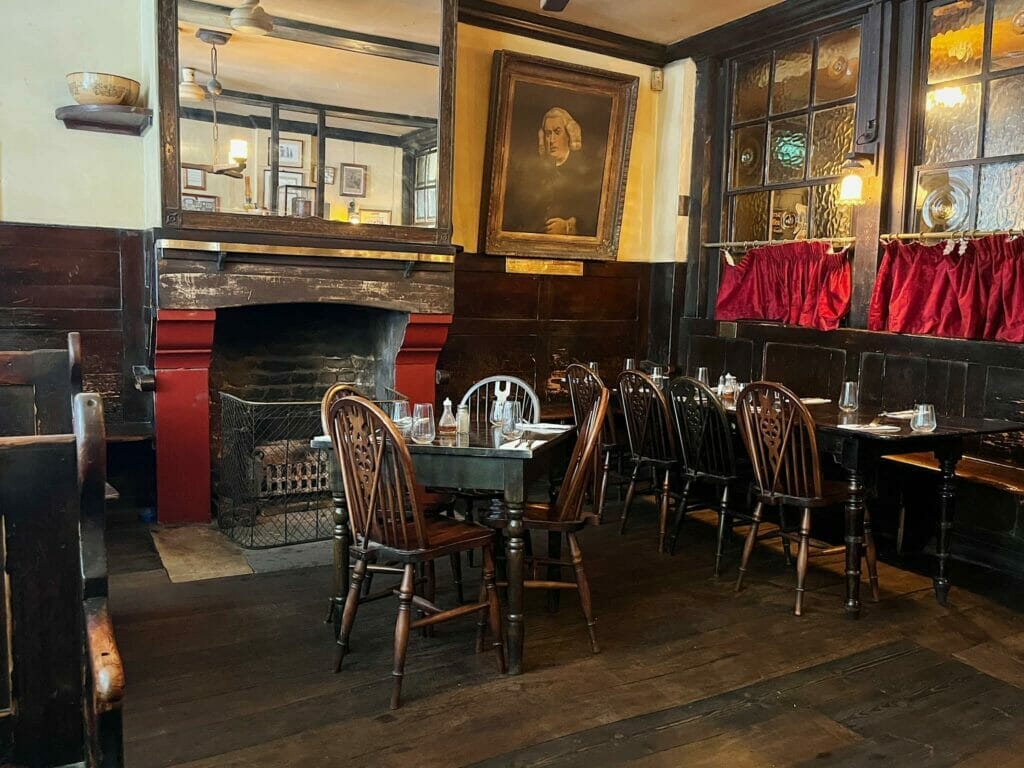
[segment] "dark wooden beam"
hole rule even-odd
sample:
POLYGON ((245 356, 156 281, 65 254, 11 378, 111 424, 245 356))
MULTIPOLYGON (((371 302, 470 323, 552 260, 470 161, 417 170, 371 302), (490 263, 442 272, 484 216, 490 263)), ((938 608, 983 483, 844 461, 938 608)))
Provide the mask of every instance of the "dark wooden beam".
POLYGON ((458 21, 468 24, 593 52, 657 67, 663 66, 667 60, 667 49, 665 45, 617 34, 603 30, 483 0, 460 0, 458 21))
MULTIPOLYGON (((362 143, 394 147, 403 146, 403 137, 338 128, 324 127, 323 136, 327 139, 345 140, 362 143)), ((270 131, 272 127, 272 120, 268 117, 235 114, 218 111, 218 124, 247 128, 255 128, 270 131)), ((316 124, 296 121, 280 120, 280 131, 298 133, 313 136, 319 135, 316 124)), ((182 107, 179 113, 180 118, 212 123, 212 112, 204 109, 182 107)))
POLYGON ((418 129, 425 128, 437 128, 437 118, 323 104, 253 93, 230 90, 224 90, 220 99, 246 105, 267 107, 274 104, 287 109, 315 114, 320 111, 324 111, 327 117, 354 119, 386 125, 394 125, 418 129))
POLYGON ((785 0, 785 1, 744 17, 679 41, 667 46, 667 62, 688 58, 717 57, 729 57, 746 49, 771 45, 778 39, 799 36, 805 27, 819 28, 831 21, 839 22, 846 18, 862 14, 866 8, 876 4, 878 0, 785 0))
MULTIPOLYGON (((308 23, 280 17, 273 17, 274 27, 269 36, 275 38, 364 54, 435 66, 439 63, 439 47, 435 46, 308 23)), ((179 19, 204 26, 230 29, 229 15, 233 7, 191 0, 178 0, 179 19)))

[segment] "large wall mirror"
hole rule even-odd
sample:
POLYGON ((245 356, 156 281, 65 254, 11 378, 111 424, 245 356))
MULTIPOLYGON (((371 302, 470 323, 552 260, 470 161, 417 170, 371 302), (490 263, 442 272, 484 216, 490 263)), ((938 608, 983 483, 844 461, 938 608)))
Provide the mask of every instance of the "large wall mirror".
POLYGON ((452 101, 454 74, 455 0, 230 0, 230 4, 183 0, 160 0, 161 110, 164 224, 172 228, 313 235, 328 238, 443 244, 450 240, 452 101))

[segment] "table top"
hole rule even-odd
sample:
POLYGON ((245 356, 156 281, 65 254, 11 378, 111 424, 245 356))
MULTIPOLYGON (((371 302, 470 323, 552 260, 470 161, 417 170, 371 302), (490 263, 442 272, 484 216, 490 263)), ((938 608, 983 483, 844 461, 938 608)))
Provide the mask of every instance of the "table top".
POLYGON ((1024 423, 1006 420, 936 415, 937 426, 933 432, 915 432, 910 429, 910 418, 894 418, 863 408, 852 413, 845 413, 839 410, 838 405, 831 404, 809 405, 808 409, 815 421, 816 428, 823 431, 881 441, 896 441, 910 437, 917 439, 934 439, 961 436, 991 434, 1024 430, 1024 423), (878 432, 845 428, 844 425, 873 424, 899 426, 899 431, 878 432))
MULTIPOLYGON (((521 460, 528 459, 552 446, 563 442, 575 434, 575 429, 571 427, 557 431, 526 429, 521 439, 509 439, 502 434, 500 429, 486 425, 473 425, 469 434, 450 438, 437 437, 429 444, 417 444, 410 440, 405 442, 411 455, 419 454, 465 456, 484 458, 512 458, 521 460)), ((315 449, 327 449, 331 447, 330 438, 326 435, 320 435, 311 439, 311 446, 315 449)))

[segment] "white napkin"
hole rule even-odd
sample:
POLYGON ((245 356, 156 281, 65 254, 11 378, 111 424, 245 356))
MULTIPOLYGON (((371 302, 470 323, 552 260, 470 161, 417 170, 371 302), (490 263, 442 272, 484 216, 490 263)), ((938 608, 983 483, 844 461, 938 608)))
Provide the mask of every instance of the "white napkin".
POLYGON ((832 402, 830 399, 818 397, 803 397, 800 401, 806 405, 816 405, 827 404, 832 402))
POLYGON ((545 443, 547 441, 541 439, 533 440, 520 439, 518 440, 514 440, 504 443, 499 446, 499 449, 522 450, 531 450, 545 443))
POLYGON ((887 418, 896 419, 911 419, 915 412, 911 409, 891 412, 884 412, 879 415, 887 418))
POLYGON ((902 429, 896 425, 872 424, 839 424, 839 428, 859 431, 874 432, 897 432, 902 429))
POLYGON ((573 428, 573 425, 550 423, 531 423, 524 422, 517 424, 517 428, 535 432, 562 432, 573 428))

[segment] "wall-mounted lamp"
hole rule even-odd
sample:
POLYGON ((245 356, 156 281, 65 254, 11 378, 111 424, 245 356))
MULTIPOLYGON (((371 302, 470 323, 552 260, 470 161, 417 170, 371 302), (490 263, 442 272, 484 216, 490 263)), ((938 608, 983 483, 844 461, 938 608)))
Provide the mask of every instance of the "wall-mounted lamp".
POLYGON ((864 162, 871 164, 874 159, 874 155, 870 153, 858 152, 851 152, 846 155, 845 162, 841 169, 841 177, 838 204, 848 206, 859 206, 865 203, 863 191, 864 183, 864 174, 867 169, 864 162))

